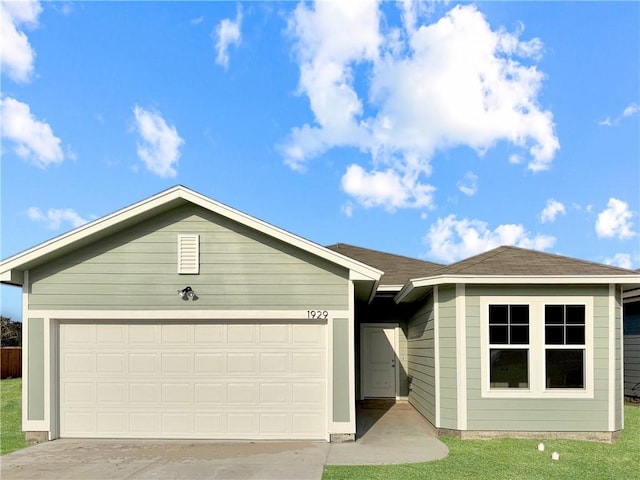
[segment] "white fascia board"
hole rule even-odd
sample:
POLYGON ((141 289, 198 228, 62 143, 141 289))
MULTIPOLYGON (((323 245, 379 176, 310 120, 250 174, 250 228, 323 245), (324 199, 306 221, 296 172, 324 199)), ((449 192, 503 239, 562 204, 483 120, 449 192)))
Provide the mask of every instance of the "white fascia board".
POLYGON ((448 275, 411 279, 395 297, 396 303, 400 303, 417 289, 424 289, 443 284, 493 284, 497 285, 558 284, 584 285, 591 284, 609 284, 628 285, 627 290, 638 288, 640 281, 640 275, 582 275, 578 276, 564 275, 448 275))
POLYGON ((380 285, 377 289, 377 291, 382 293, 389 292, 398 292, 402 290, 403 286, 404 285, 380 285))
POLYGON ((0 263, 0 274, 16 269, 43 256, 82 240, 92 235, 101 233, 126 221, 180 199, 187 201, 303 250, 321 258, 350 270, 350 277, 359 280, 379 280, 384 272, 359 262, 274 226, 225 205, 212 200, 203 195, 181 186, 176 186, 154 196, 96 220, 11 257, 0 263))

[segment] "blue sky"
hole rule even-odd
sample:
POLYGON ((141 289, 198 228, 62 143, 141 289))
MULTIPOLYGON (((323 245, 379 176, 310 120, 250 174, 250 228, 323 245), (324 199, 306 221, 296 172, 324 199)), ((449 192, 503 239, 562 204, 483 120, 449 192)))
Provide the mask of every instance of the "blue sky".
MULTIPOLYGON (((349 2, 332 3, 204 2, 2 2, 2 64, 1 253, 2 259, 179 183, 212 198, 323 245, 342 242, 448 264, 506 243, 635 269, 640 267, 640 4, 636 2, 481 2, 477 3, 349 2)), ((20 318, 20 289, 2 286, 2 315, 20 318)))

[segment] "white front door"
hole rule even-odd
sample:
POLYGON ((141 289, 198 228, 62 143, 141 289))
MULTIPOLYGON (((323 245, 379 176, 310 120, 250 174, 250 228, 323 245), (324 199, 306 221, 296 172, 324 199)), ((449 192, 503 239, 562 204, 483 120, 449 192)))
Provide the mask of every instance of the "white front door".
POLYGON ((363 391, 361 397, 366 398, 396 398, 396 365, 397 361, 395 349, 396 337, 396 326, 362 325, 362 362, 361 373, 363 377, 362 387, 363 391))

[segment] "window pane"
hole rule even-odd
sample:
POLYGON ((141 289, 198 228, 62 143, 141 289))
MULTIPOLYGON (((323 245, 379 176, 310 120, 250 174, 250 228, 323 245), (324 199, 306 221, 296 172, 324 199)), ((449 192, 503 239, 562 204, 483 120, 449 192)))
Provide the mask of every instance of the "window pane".
POLYGON ((546 350, 546 388, 584 388, 584 350, 546 350))
POLYGON ((510 327, 511 333, 510 344, 529 344, 529 325, 514 325, 510 327))
POLYGON ((566 345, 585 345, 585 329, 584 325, 568 325, 566 328, 566 345))
POLYGON ((489 324, 508 324, 508 305, 489 305, 489 324))
POLYGON ((585 324, 585 305, 566 305, 566 324, 585 324))
POLYGON ((564 324, 564 305, 545 305, 545 324, 564 324))
POLYGON ((545 343, 549 345, 560 345, 564 344, 564 326, 561 325, 557 326, 545 326, 545 343))
POLYGON ((528 349, 490 349, 490 388, 529 388, 528 373, 528 349))
POLYGON ((529 324, 529 305, 510 305, 510 311, 511 315, 510 320, 511 323, 520 324, 529 324))
POLYGON ((489 340, 490 344, 508 344, 508 325, 491 325, 489 328, 489 340))

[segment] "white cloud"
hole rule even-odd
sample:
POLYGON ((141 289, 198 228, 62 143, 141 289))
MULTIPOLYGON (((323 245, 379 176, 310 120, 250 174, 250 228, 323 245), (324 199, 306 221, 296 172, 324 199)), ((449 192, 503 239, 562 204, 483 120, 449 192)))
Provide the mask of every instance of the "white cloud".
POLYGON ((599 238, 608 237, 616 237, 620 239, 627 239, 632 237, 636 234, 632 231, 633 223, 631 220, 634 215, 626 202, 615 198, 610 198, 605 210, 598 214, 595 227, 596 232, 599 238))
POLYGON ((133 110, 136 122, 135 126, 141 138, 137 145, 137 152, 139 157, 144 163, 148 170, 161 177, 175 177, 177 173, 176 169, 178 160, 180 156, 179 148, 184 144, 184 140, 179 136, 175 127, 168 125, 159 113, 148 111, 136 105, 133 110))
POLYGON ((59 164, 64 160, 65 156, 61 147, 61 139, 55 136, 50 125, 35 118, 31 113, 29 105, 9 97, 0 99, 1 136, 14 143, 14 151, 17 155, 39 167, 45 168, 52 164, 59 164))
POLYGON ((204 20, 204 17, 202 16, 198 17, 196 17, 191 19, 190 22, 191 25, 197 25, 201 24, 204 20))
POLYGON ((479 220, 459 219, 453 214, 443 218, 439 218, 430 228, 423 240, 429 249, 427 253, 428 257, 438 261, 453 262, 505 245, 509 245, 538 250, 546 250, 555 244, 555 238, 547 235, 533 235, 525 229, 524 225, 516 224, 503 224, 490 231, 487 223, 479 220))
MULTIPOLYGON (((538 98, 544 76, 532 63, 540 57, 543 47, 538 39, 520 41, 521 30, 512 34, 501 28, 493 30, 474 5, 456 6, 435 24, 423 25, 414 5, 406 2, 401 5, 402 28, 389 28, 377 2, 318 2, 311 6, 300 3, 289 21, 288 31, 294 40, 294 49, 300 72, 298 92, 308 97, 315 123, 294 127, 282 148, 286 163, 294 169, 303 170, 309 160, 334 147, 353 146, 371 155, 370 176, 385 172, 414 178, 413 185, 431 188, 423 179, 431 174, 431 159, 436 152, 459 146, 470 146, 481 155, 501 140, 529 153, 528 168, 534 171, 547 169, 559 147, 551 112, 540 108, 538 98), (367 82, 357 82, 356 73, 364 75, 367 82), (364 83, 368 91, 358 91, 364 83)), ((377 200, 367 196, 367 203, 385 204, 385 196, 377 200)), ((412 196, 408 190, 402 196, 412 196)))
POLYGON ((468 196, 473 196, 477 193, 478 187, 478 176, 471 172, 467 172, 465 175, 463 180, 457 183, 458 189, 463 193, 468 196))
POLYGON ((226 19, 222 20, 217 27, 215 32, 216 44, 215 48, 217 53, 216 58, 216 63, 227 69, 229 62, 229 58, 228 49, 230 45, 239 45, 241 41, 241 33, 242 13, 240 5, 237 10, 236 20, 226 19))
POLYGON ((0 38, 2 45, 2 53, 0 57, 0 65, 3 73, 16 82, 22 83, 30 81, 33 70, 33 65, 35 54, 22 27, 33 28, 37 26, 38 16, 43 11, 39 2, 23 1, 6 2, 2 1, 0 5, 0 38))
POLYGON ((622 114, 623 117, 628 117, 640 112, 640 106, 636 103, 631 103, 631 104, 627 106, 624 110, 622 114))
POLYGON ((623 119, 634 115, 640 113, 640 105, 634 102, 625 107, 621 114, 618 115, 613 119, 609 116, 598 122, 599 125, 609 127, 618 126, 623 119))
POLYGON ((351 164, 342 178, 342 186, 344 191, 355 198, 360 204, 367 208, 383 206, 387 211, 393 211, 398 208, 415 207, 432 208, 434 187, 420 184, 409 175, 401 176, 395 171, 391 169, 380 171, 367 172, 357 164, 351 164))
POLYGON ((45 212, 36 207, 30 207, 27 211, 28 218, 33 221, 45 223, 48 229, 56 230, 60 228, 63 222, 68 224, 75 228, 87 223, 89 220, 83 218, 76 212, 72 209, 49 209, 45 212))
POLYGON ((540 215, 540 219, 542 223, 554 222, 556 218, 559 214, 566 215, 566 207, 560 202, 554 199, 549 199, 546 204, 540 215))
POLYGON ((632 263, 632 259, 630 254, 622 253, 617 253, 611 258, 606 258, 604 262, 606 264, 628 269, 633 269, 632 263))
POLYGON ((352 202, 348 201, 342 205, 341 210, 344 215, 350 218, 353 214, 353 209, 354 207, 352 202))

